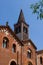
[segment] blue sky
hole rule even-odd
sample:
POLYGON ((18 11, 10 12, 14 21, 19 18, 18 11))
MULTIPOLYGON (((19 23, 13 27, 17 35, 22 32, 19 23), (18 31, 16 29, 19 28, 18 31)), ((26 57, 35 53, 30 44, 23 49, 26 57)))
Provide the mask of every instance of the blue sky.
POLYGON ((37 20, 37 16, 33 14, 32 15, 32 10, 30 9, 30 5, 33 3, 35 3, 39 1, 40 0, 0 0, 0 25, 5 25, 6 21, 10 22, 9 23, 9 25, 13 30, 13 25, 17 22, 21 8, 23 11, 26 22, 29 24, 29 36, 34 43, 37 47, 38 51, 39 50, 43 49, 43 20, 39 20, 41 19, 37 20))

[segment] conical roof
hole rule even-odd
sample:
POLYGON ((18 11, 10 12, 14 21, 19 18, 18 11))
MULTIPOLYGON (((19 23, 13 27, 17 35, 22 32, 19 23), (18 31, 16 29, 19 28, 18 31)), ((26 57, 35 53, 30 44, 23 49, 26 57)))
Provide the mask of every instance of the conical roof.
POLYGON ((24 15, 22 9, 21 9, 18 20, 19 21, 15 24, 13 25, 16 25, 23 22, 25 24, 28 26, 29 26, 25 21, 24 15))
POLYGON ((21 8, 20 14, 18 20, 18 22, 25 22, 24 15, 22 10, 21 8))

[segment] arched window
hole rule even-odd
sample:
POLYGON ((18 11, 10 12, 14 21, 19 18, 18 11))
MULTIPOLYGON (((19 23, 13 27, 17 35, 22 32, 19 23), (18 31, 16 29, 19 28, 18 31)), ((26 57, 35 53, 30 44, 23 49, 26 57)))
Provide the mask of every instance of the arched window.
POLYGON ((13 44, 12 49, 13 52, 16 52, 16 46, 17 45, 13 44))
POLYGON ((26 27, 23 27, 23 32, 26 33, 28 32, 26 27))
POLYGON ((17 27, 15 29, 16 34, 21 32, 21 26, 17 27))
POLYGON ((32 53, 30 49, 28 49, 27 53, 27 57, 30 58, 31 58, 32 53))
POLYGON ((13 61, 9 64, 12 65, 16 65, 15 61, 13 61))
POLYGON ((3 40, 3 48, 7 48, 8 46, 9 41, 7 37, 4 37, 3 40))
POLYGON ((32 65, 31 61, 30 63, 29 61, 28 65, 32 65))
POLYGON ((42 64, 42 57, 40 57, 40 64, 42 64))

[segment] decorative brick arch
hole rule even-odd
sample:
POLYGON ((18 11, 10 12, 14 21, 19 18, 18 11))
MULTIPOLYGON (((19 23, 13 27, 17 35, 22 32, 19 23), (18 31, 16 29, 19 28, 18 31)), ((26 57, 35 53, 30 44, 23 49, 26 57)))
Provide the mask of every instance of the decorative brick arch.
POLYGON ((17 65, 17 61, 15 59, 11 59, 9 63, 9 65, 17 65))
POLYGON ((33 65, 32 62, 28 62, 28 65, 33 65))

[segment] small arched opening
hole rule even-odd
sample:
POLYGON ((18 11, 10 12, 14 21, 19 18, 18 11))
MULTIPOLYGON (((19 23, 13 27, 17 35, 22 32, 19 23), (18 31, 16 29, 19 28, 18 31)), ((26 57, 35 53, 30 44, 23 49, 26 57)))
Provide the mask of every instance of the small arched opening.
POLYGON ((12 65, 16 65, 16 63, 17 62, 13 61, 9 64, 12 65))
POLYGON ((42 57, 40 57, 40 64, 42 64, 42 57))
POLYGON ((12 49, 13 52, 16 52, 16 46, 17 45, 13 44, 12 49))
POLYGON ((32 53, 31 49, 28 49, 27 52, 27 56, 28 58, 32 58, 32 53))
POLYGON ((32 65, 31 61, 30 63, 29 61, 28 65, 32 65))
POLYGON ((3 40, 3 48, 8 48, 9 39, 6 37, 4 37, 3 40))

